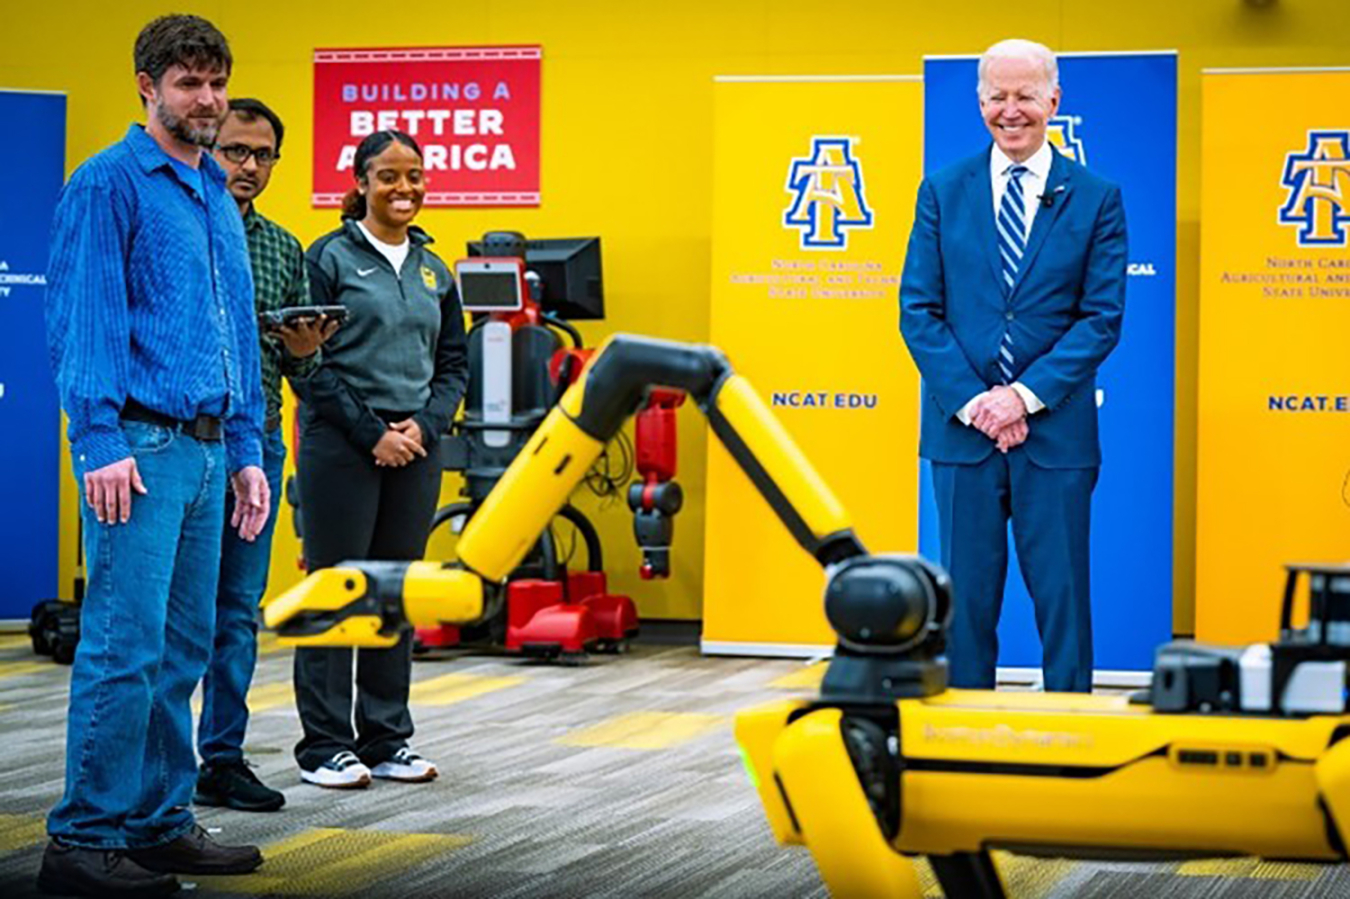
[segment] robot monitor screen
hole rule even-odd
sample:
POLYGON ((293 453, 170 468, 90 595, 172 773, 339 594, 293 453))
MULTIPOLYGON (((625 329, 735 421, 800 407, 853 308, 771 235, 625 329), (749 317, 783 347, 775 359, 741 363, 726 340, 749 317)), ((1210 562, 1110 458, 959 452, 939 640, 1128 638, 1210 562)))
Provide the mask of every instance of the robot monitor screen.
MULTIPOLYGON (((543 282, 542 308, 568 320, 596 320, 604 318, 600 237, 595 237, 530 240, 526 242, 525 267, 537 273, 543 282)), ((482 256, 482 242, 470 242, 467 249, 470 257, 482 256)))
POLYGON ((456 261, 455 274, 459 287, 461 302, 464 309, 471 312, 491 312, 514 311, 522 308, 524 296, 523 277, 523 266, 520 260, 512 258, 480 258, 456 261))

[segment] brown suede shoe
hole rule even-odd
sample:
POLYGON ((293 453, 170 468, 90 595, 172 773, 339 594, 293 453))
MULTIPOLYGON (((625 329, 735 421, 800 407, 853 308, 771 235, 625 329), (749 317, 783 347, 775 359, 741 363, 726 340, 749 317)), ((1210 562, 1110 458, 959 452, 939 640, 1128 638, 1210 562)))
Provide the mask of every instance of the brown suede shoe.
POLYGON ((51 895, 101 897, 134 897, 138 899, 171 895, 179 890, 180 884, 173 875, 148 870, 127 857, 127 853, 119 850, 94 849, 63 845, 53 840, 47 844, 36 884, 40 892, 51 895))
POLYGON ((127 851, 127 856, 142 867, 151 871, 180 874, 217 875, 249 874, 262 864, 263 856, 257 847, 248 845, 240 846, 227 846, 216 843, 201 826, 194 824, 191 831, 166 844, 154 847, 127 851))

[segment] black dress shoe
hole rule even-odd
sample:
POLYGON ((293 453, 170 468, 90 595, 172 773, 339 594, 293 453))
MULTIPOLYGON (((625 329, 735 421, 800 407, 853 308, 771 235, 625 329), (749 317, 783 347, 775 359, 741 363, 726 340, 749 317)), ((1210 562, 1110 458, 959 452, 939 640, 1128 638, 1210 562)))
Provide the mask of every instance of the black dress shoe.
POLYGON ((53 895, 99 897, 166 897, 180 889, 179 881, 173 875, 148 870, 129 858, 125 852, 117 850, 83 848, 63 845, 54 840, 47 845, 37 879, 37 888, 43 893, 53 895))
POLYGON ((286 803, 284 794, 265 785, 257 778, 243 759, 230 762, 204 763, 199 771, 193 802, 199 805, 223 807, 250 812, 268 812, 280 809, 286 803))
POLYGON ((263 856, 256 846, 226 846, 216 843, 200 825, 194 825, 191 831, 166 844, 150 848, 127 851, 127 856, 145 869, 165 873, 211 875, 229 875, 250 873, 262 864, 263 856))

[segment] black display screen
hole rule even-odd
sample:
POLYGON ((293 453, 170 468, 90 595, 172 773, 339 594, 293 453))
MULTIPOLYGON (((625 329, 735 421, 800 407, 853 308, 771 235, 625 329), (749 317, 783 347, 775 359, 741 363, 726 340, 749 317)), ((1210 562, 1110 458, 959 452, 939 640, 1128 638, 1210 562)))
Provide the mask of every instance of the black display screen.
POLYGON ((516 309, 521 307, 522 301, 519 285, 519 276, 513 272, 469 271, 462 269, 458 272, 459 276, 462 306, 468 311, 490 311, 516 309))

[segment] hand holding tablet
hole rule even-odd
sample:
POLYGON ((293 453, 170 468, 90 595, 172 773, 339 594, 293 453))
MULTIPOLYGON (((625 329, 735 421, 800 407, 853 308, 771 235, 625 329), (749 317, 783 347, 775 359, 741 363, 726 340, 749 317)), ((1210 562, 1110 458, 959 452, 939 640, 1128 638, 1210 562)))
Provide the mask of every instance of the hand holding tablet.
POLYGON ((270 333, 275 333, 285 327, 293 326, 303 321, 317 322, 321 318, 341 324, 347 319, 349 312, 347 307, 342 305, 313 305, 311 306, 295 306, 259 313, 259 322, 263 329, 270 333))

